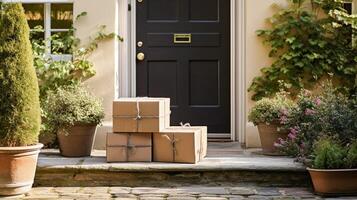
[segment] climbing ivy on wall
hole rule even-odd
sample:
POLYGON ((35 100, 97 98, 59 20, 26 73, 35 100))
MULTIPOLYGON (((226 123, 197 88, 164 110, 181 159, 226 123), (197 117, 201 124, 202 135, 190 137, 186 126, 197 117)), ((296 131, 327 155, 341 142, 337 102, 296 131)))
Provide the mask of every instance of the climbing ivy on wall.
POLYGON ((272 28, 257 31, 258 36, 263 38, 264 44, 269 45, 270 48, 269 57, 275 59, 271 66, 262 68, 261 72, 261 76, 255 77, 249 89, 253 93, 252 100, 258 100, 263 97, 272 96, 283 87, 288 88, 292 95, 296 94, 300 88, 312 88, 322 78, 331 78, 340 86, 346 87, 351 92, 356 91, 357 80, 356 76, 357 72, 357 49, 353 44, 355 43, 352 35, 356 32, 357 22, 357 16, 348 14, 344 8, 342 0, 288 0, 290 6, 282 8, 268 20, 272 28))

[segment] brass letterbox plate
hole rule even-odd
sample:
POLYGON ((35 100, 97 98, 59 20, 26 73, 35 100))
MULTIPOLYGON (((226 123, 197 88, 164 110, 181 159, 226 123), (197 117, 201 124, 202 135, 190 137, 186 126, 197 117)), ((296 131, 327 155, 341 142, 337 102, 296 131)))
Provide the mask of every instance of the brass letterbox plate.
POLYGON ((187 44, 191 43, 191 34, 174 34, 174 43, 177 44, 187 44))

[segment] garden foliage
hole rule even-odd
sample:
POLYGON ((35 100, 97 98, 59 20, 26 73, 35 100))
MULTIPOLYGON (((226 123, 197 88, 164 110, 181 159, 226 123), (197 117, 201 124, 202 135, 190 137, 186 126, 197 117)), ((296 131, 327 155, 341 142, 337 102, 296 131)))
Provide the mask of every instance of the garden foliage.
POLYGON ((287 97, 287 93, 283 92, 279 92, 275 97, 271 98, 264 98, 256 102, 256 103, 249 113, 248 119, 256 125, 263 123, 266 124, 270 124, 275 123, 279 124, 280 122, 284 123, 284 119, 287 119, 287 116, 291 109, 293 108, 294 104, 292 100, 291 100, 287 97))
POLYGON ((35 69, 33 66, 33 59, 29 35, 29 29, 24 12, 21 4, 15 3, 4 4, 0 3, 1 8, 0 11, 0 92, 0 146, 23 146, 32 145, 37 143, 41 120, 40 115, 39 90, 35 69))
MULTIPOLYGON (((41 99, 46 98, 47 91, 54 90, 60 87, 65 86, 77 85, 95 75, 95 71, 93 62, 89 60, 90 55, 97 49, 100 42, 116 37, 115 33, 106 33, 104 24, 102 25, 94 35, 90 38, 88 43, 82 44, 80 39, 75 36, 76 28, 70 28, 68 32, 64 32, 60 34, 54 34, 46 40, 31 38, 34 55, 34 63, 39 81, 41 99), (51 44, 51 54, 56 55, 60 57, 64 54, 72 55, 72 59, 65 59, 55 60, 49 53, 48 44, 51 44)), ((31 32, 31 36, 34 36, 40 32, 44 31, 42 27, 38 26, 31 32)), ((88 13, 84 12, 76 17, 76 21, 88 13)), ((118 37, 120 41, 123 38, 118 37)))
POLYGON ((51 132, 56 133, 60 129, 65 129, 68 127, 76 125, 95 125, 100 124, 104 116, 104 112, 102 104, 100 100, 92 95, 84 88, 80 86, 73 86, 69 87, 64 87, 60 88, 55 91, 49 91, 44 106, 43 110, 47 113, 46 124, 49 126, 47 127, 51 132))
POLYGON ((316 169, 353 169, 357 168, 357 143, 355 140, 352 144, 345 146, 341 145, 341 143, 337 142, 332 138, 322 138, 316 142, 314 146, 313 159, 312 167, 316 169))
POLYGON ((303 88, 312 88, 321 78, 332 77, 339 86, 347 87, 352 93, 356 90, 357 82, 357 48, 355 48, 355 41, 353 35, 357 29, 357 17, 353 15, 349 15, 343 8, 343 0, 288 0, 289 4, 288 8, 282 8, 274 15, 269 20, 271 28, 264 30, 258 30, 258 34, 270 48, 269 57, 275 59, 271 66, 265 67, 261 70, 262 74, 254 79, 249 89, 253 94, 252 99, 256 100, 273 95, 281 89, 280 81, 284 82, 286 87, 290 87, 290 92, 293 96, 303 88))
POLYGON ((293 108, 289 114, 284 127, 290 131, 287 140, 280 140, 275 144, 280 150, 288 155, 295 157, 306 164, 315 168, 339 168, 343 167, 352 168, 356 168, 357 152, 357 104, 355 96, 349 97, 341 93, 335 88, 333 88, 331 82, 323 86, 321 94, 314 95, 307 90, 303 90, 297 98, 297 106, 293 108))
MULTIPOLYGON (((106 33, 106 26, 102 25, 98 28, 97 32, 92 35, 87 43, 83 44, 80 39, 76 37, 76 28, 71 27, 68 32, 63 32, 59 34, 54 34, 49 38, 45 40, 34 37, 39 33, 44 32, 43 27, 39 26, 31 31, 33 52, 34 56, 34 64, 39 82, 43 124, 41 126, 41 138, 46 138, 52 140, 53 144, 46 142, 48 146, 56 146, 54 139, 56 134, 53 128, 54 118, 45 109, 54 105, 47 99, 47 95, 55 93, 57 89, 64 87, 78 87, 81 83, 95 75, 94 63, 89 58, 98 47, 100 42, 113 38, 117 38, 122 42, 122 38, 113 33, 106 33), (71 55, 71 59, 62 59, 58 60, 54 59, 53 55, 64 58, 64 54, 71 55), (48 44, 51 44, 51 50, 48 49, 48 44), (49 103, 51 105, 45 105, 49 103)), ((81 17, 85 17, 88 13, 84 12, 75 17, 78 23, 81 17)), ((59 121, 58 123, 63 123, 59 121)))

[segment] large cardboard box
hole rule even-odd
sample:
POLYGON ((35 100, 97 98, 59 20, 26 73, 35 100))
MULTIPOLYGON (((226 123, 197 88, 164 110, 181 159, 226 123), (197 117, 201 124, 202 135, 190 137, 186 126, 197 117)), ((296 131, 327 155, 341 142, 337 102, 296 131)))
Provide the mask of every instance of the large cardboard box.
POLYGON ((107 133, 107 162, 152 162, 152 133, 107 133))
POLYGON ((178 127, 178 128, 171 127, 164 130, 160 132, 153 133, 153 160, 156 162, 163 162, 186 163, 196 163, 200 161, 201 155, 201 129, 190 129, 178 127))
POLYGON ((159 132, 170 125, 170 98, 152 98, 142 97, 140 98, 121 98, 113 102, 113 132, 126 132, 124 133, 133 132, 159 132))
POLYGON ((181 128, 189 130, 191 129, 196 130, 194 129, 199 129, 201 132, 201 139, 200 152, 201 150, 200 157, 201 159, 205 158, 207 155, 208 144, 207 140, 208 140, 207 130, 207 126, 193 126, 187 125, 189 126, 172 126, 172 128, 181 128))

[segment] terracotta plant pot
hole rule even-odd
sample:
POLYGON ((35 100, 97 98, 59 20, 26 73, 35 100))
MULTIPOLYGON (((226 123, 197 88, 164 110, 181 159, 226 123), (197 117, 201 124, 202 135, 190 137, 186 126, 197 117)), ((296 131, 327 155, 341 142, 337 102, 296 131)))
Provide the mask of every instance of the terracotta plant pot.
POLYGON ((310 174, 313 183, 314 189, 317 194, 330 196, 337 195, 357 195, 357 169, 341 169, 331 170, 315 169, 307 168, 310 174))
POLYGON ((0 147, 0 196, 18 195, 26 193, 30 191, 32 187, 34 180, 37 163, 38 155, 40 153, 40 149, 44 146, 41 144, 36 144, 38 145, 19 147, 0 147))
POLYGON ((90 156, 96 131, 97 125, 77 125, 67 129, 67 133, 63 131, 59 131, 57 134, 60 150, 61 155, 67 157, 81 157, 90 156))
POLYGON ((259 134, 261 142, 263 153, 275 153, 277 149, 276 148, 274 145, 274 143, 278 141, 279 138, 285 139, 286 138, 288 134, 286 131, 278 130, 278 125, 276 124, 269 124, 271 125, 263 124, 259 124, 258 126, 259 134))

